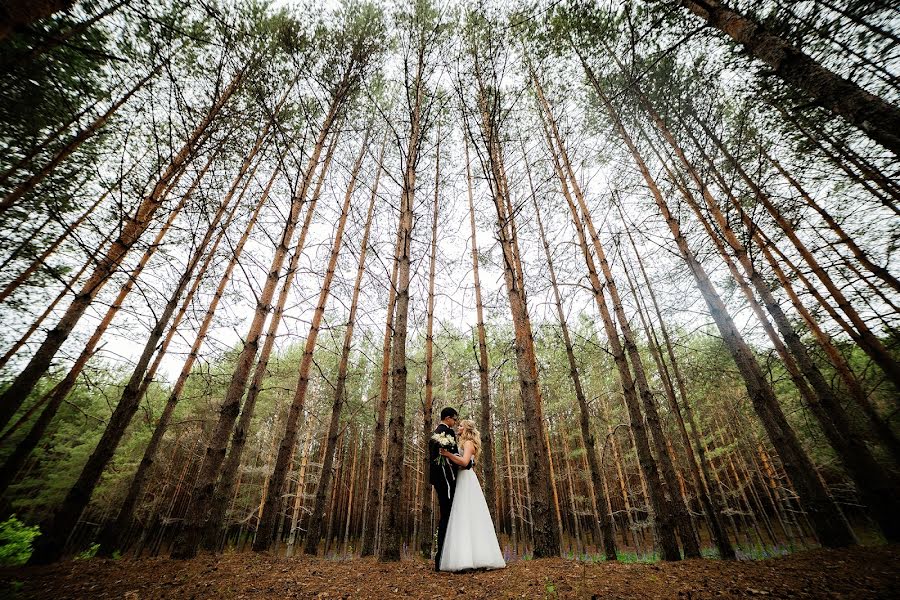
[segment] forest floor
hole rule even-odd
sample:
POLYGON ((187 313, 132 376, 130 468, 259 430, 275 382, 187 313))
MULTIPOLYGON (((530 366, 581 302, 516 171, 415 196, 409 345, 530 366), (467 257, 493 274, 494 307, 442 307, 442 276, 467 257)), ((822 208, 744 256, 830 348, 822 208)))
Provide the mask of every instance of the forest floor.
POLYGON ((175 599, 392 598, 596 598, 611 599, 652 598, 700 599, 711 598, 900 598, 900 545, 838 550, 810 550, 772 559, 749 561, 690 560, 672 564, 587 563, 561 559, 520 560, 499 571, 453 574, 433 572, 431 564, 418 559, 384 564, 371 559, 331 560, 320 558, 280 558, 252 553, 205 555, 189 561, 176 561, 165 558, 130 560, 79 559, 46 567, 29 567, 0 570, 0 597, 55 600, 116 598, 126 600, 175 599))

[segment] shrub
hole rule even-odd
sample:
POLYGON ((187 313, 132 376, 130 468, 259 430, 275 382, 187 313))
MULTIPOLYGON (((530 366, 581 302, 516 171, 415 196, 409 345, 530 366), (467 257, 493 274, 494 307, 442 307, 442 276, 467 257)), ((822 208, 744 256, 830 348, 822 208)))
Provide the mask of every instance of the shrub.
POLYGON ((13 515, 0 524, 0 565, 7 566, 14 566, 24 564, 29 558, 32 552, 32 542, 40 533, 39 526, 27 526, 13 515))

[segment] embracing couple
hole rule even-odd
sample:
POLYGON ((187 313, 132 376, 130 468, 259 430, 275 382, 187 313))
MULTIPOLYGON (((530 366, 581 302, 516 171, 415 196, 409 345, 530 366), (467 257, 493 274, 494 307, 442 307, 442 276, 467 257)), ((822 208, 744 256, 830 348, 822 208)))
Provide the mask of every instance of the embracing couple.
POLYGON ((430 471, 430 483, 434 488, 439 501, 440 511, 435 569, 443 571, 459 571, 484 568, 490 569, 503 568, 506 564, 502 556, 491 517, 479 481, 472 470, 478 458, 481 444, 480 434, 472 420, 459 420, 457 410, 448 407, 441 410, 441 421, 434 431, 429 443, 430 471))

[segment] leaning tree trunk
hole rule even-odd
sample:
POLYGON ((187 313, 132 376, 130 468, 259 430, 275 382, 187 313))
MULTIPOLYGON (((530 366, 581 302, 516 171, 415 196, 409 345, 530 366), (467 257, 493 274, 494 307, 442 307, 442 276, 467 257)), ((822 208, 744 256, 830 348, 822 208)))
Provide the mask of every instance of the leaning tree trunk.
POLYGON ((789 173, 782 164, 754 140, 756 149, 802 197, 805 203, 818 213, 835 236, 839 242, 847 247, 855 258, 863 267, 890 287, 896 292, 900 293, 900 281, 884 267, 875 263, 868 255, 846 232, 828 211, 816 201, 794 176, 789 173))
MULTIPOLYGON (((373 186, 361 245, 357 271, 338 368, 333 402, 320 478, 317 487, 310 524, 304 546, 304 553, 313 555, 317 553, 322 530, 322 524, 327 493, 331 483, 334 456, 337 443, 341 412, 344 404, 350 352, 352 348, 352 340, 362 278, 365 270, 365 260, 368 247, 370 230, 381 172, 379 168, 373 186)), ((381 165, 386 144, 383 144, 378 164, 381 165)), ((337 493, 339 489, 337 485, 333 493, 337 493)))
POLYGON ((187 265, 150 334, 135 367, 99 441, 75 483, 35 543, 34 551, 29 561, 32 564, 46 564, 58 560, 65 548, 66 541, 90 500, 97 482, 114 453, 140 403, 146 370, 169 323, 179 303, 180 298, 207 248, 232 198, 229 194, 221 203, 215 217, 189 259, 187 265))
POLYGON ((192 558, 197 552, 221 467, 225 459, 228 440, 239 412, 241 398, 243 397, 249 373, 259 348, 263 325, 271 309, 271 302, 299 217, 301 207, 305 200, 327 136, 335 124, 347 90, 340 86, 333 97, 320 129, 311 155, 301 178, 301 184, 291 201, 291 208, 270 265, 265 283, 257 301, 255 312, 222 403, 188 507, 186 511, 182 528, 173 544, 171 556, 178 559, 192 558))
POLYGON ((818 477, 814 466, 785 417, 772 389, 761 370, 752 351, 743 338, 703 267, 690 249, 677 220, 671 213, 665 200, 642 157, 621 122, 616 111, 600 85, 592 69, 579 54, 583 67, 598 97, 604 106, 617 132, 627 146, 654 198, 677 244, 682 257, 688 265, 721 335, 744 380, 749 397, 808 513, 820 542, 827 547, 840 547, 854 544, 855 539, 823 483, 818 477))
POLYGON ((481 408, 480 419, 482 450, 482 467, 485 495, 488 500, 488 506, 493 522, 497 522, 496 506, 495 459, 491 421, 492 413, 490 392, 488 355, 479 270, 479 254, 477 242, 474 206, 468 146, 468 141, 464 138, 467 184, 467 193, 472 240, 471 249, 476 309, 476 322, 478 342, 479 395, 481 408))
POLYGON ((717 0, 681 0, 681 4, 715 28, 726 34, 739 44, 752 56, 768 65, 772 73, 819 104, 861 130, 871 139, 900 156, 900 110, 879 97, 864 90, 857 84, 834 73, 779 35, 754 19, 735 10, 717 0))
POLYGON ((392 263, 392 272, 389 284, 385 328, 383 340, 380 385, 373 432, 372 453, 369 469, 369 481, 366 496, 366 508, 363 520, 362 539, 360 543, 362 557, 374 555, 376 548, 377 526, 381 513, 382 474, 384 466, 383 446, 386 426, 390 368, 390 353, 393 329, 393 317, 395 313, 397 283, 401 237, 399 228, 392 263))
MULTIPOLYGON (((47 306, 41 314, 30 324, 28 328, 0 359, 0 369, 1 371, 28 341, 55 309, 58 304, 75 289, 84 274, 95 262, 94 256, 88 256, 80 268, 67 281, 63 282, 63 287, 57 295, 47 306)), ((117 233, 115 229, 110 229, 97 246, 104 247, 113 237, 117 233)))
MULTIPOLYGON (((26 436, 20 442, 0 470, 0 494, 7 489, 13 478, 26 461, 75 385, 84 368, 96 351, 103 336, 134 287, 141 273, 157 250, 183 208, 192 195, 218 154, 214 151, 203 168, 198 172, 190 186, 176 206, 172 209, 167 220, 161 227, 135 267, 129 272, 128 277, 85 345, 81 352, 64 377, 47 395, 46 406, 26 436)), ((169 189, 177 183, 182 174, 178 173, 169 189)))
POLYGON ((188 355, 167 399, 166 405, 160 415, 137 470, 133 477, 115 522, 107 531, 107 535, 101 542, 98 554, 105 556, 110 554, 121 545, 121 535, 130 525, 134 518, 134 512, 167 429, 184 387, 197 359, 221 298, 259 216, 267 200, 272 187, 280 172, 277 168, 272 174, 237 244, 234 248, 211 301, 206 310, 204 317, 188 355))
MULTIPOLYGON (((350 203, 367 147, 369 130, 364 137, 361 149, 354 166, 344 199, 322 287, 305 342, 304 350, 299 369, 298 382, 287 416, 284 434, 279 445, 277 457, 273 471, 269 479, 269 489, 264 501, 260 518, 252 548, 256 552, 268 550, 273 542, 276 522, 281 501, 281 491, 288 473, 289 465, 297 440, 301 416, 304 408, 312 364, 313 355, 321 323, 330 293, 346 223, 350 208, 350 203)), ((313 513, 312 518, 318 518, 313 513)))
MULTIPOLYGON (((539 235, 545 254, 558 317, 569 366, 569 371, 579 408, 581 435, 588 466, 589 475, 595 497, 593 504, 596 508, 598 519, 591 519, 593 538, 604 545, 605 560, 610 561, 617 560, 615 541, 611 519, 607 511, 606 500, 604 493, 602 468, 598 462, 596 452, 596 442, 590 427, 590 413, 579 373, 572 342, 565 316, 549 245, 546 238, 535 193, 532 186, 531 194, 539 235)), ((531 185, 531 176, 526 157, 526 171, 531 185)))
MULTIPOLYGON (((736 555, 721 517, 724 504, 719 502, 709 489, 711 480, 710 469, 703 445, 699 442, 699 430, 694 420, 692 411, 687 399, 686 387, 680 373, 656 297, 630 230, 626 227, 626 234, 630 242, 643 278, 645 287, 651 298, 667 349, 667 355, 672 365, 672 374, 661 355, 660 345, 655 331, 652 326, 649 311, 644 326, 647 331, 650 348, 658 367, 670 405, 671 412, 675 415, 684 446, 688 455, 689 465, 693 483, 707 517, 707 522, 721 559, 734 560, 736 555), (691 426, 695 444, 692 446, 681 412, 683 406, 691 426), (680 406, 675 394, 675 386, 677 384, 681 400, 680 406), (698 471, 698 455, 700 467, 698 471)), ((616 206, 624 224, 625 218, 617 201, 616 206)), ((636 284, 632 284, 632 291, 637 303, 636 284)))
MULTIPOLYGON (((709 209, 751 280, 778 328, 800 371, 814 391, 809 403, 809 408, 818 421, 823 431, 859 490, 862 501, 868 505, 888 541, 897 541, 900 536, 900 519, 893 505, 897 490, 884 469, 877 462, 865 443, 865 435, 853 423, 791 324, 743 246, 731 230, 724 215, 697 174, 690 168, 695 180, 700 186, 709 209)), ((701 125, 757 196, 763 193, 702 120, 701 125)), ((707 156, 716 179, 752 233, 757 228, 739 202, 729 190, 726 182, 707 156)), ((654 112, 654 117, 681 158, 685 156, 654 112)), ((698 140, 689 133, 704 154, 698 140)))
POLYGON ((535 358, 534 342, 525 295, 524 282, 520 275, 523 271, 518 247, 511 232, 510 217, 507 207, 510 202, 509 191, 505 184, 502 150, 499 127, 499 97, 495 88, 488 89, 482 80, 482 74, 476 57, 477 102, 480 114, 480 129, 486 156, 481 160, 483 173, 488 180, 497 218, 497 232, 503 257, 504 279, 512 318, 517 372, 526 428, 531 433, 526 439, 527 479, 531 494, 531 513, 540 517, 533 519, 533 556, 538 557, 552 557, 560 554, 560 535, 557 520, 548 517, 553 511, 553 483, 550 476, 550 450, 545 440, 545 425, 535 358))
POLYGON ((268 363, 273 350, 284 311, 296 274, 308 234, 339 137, 340 132, 336 132, 330 143, 313 195, 306 210, 298 241, 293 251, 267 330, 266 339, 261 350, 247 394, 242 407, 240 417, 235 427, 226 459, 222 466, 220 480, 217 485, 204 529, 203 546, 207 551, 218 551, 220 543, 220 532, 223 527, 226 514, 228 500, 233 496, 242 457, 258 397, 263 388, 263 382, 267 373, 268 363))
POLYGON ((195 128, 179 151, 172 159, 148 196, 143 199, 135 213, 128 217, 119 235, 103 256, 56 326, 52 328, 29 362, 0 396, 0 428, 5 426, 49 368, 54 357, 105 284, 118 268, 127 253, 150 224, 155 213, 164 199, 164 193, 170 182, 194 154, 198 143, 209 127, 214 118, 242 81, 245 71, 241 70, 231 81, 200 123, 195 128))
POLYGON ((590 251, 578 210, 570 192, 568 180, 559 161, 555 145, 545 122, 543 110, 539 108, 546 140, 554 169, 559 180, 563 194, 569 208, 580 246, 588 271, 589 282, 603 322, 622 388, 624 401, 629 414, 630 426, 634 439, 640 470, 648 486, 647 494, 654 516, 653 522, 658 550, 663 560, 675 561, 681 558, 676 536, 673 508, 665 493, 657 463, 651 451, 649 437, 646 430, 633 378, 629 368, 624 350, 603 292, 604 287, 599 278, 595 263, 590 251))
POLYGON ((856 329, 860 347, 878 364, 897 389, 900 389, 900 365, 869 328, 825 270, 799 238, 793 228, 770 199, 759 187, 724 146, 721 140, 716 136, 702 119, 697 119, 702 128, 735 168, 740 176, 787 236, 818 278, 835 300, 842 311, 850 320, 856 329))
MULTIPOLYGON (((440 128, 438 128, 435 155, 435 178, 434 199, 432 207, 432 217, 426 317, 425 358, 425 386, 423 408, 422 446, 423 450, 422 473, 426 480, 420 505, 422 510, 422 529, 423 533, 420 546, 420 553, 427 559, 431 559, 433 537, 432 520, 433 498, 432 490, 427 480, 430 467, 429 439, 432 434, 433 420, 433 333, 435 285, 440 177, 440 128)), ((488 501, 489 508, 493 508, 493 503, 488 501)))
POLYGON ((683 549, 686 558, 700 558, 699 543, 688 510, 686 499, 682 496, 672 457, 668 450, 655 399, 650 388, 636 341, 619 294, 617 285, 585 200, 549 106, 538 80, 534 77, 538 95, 544 108, 549 126, 555 140, 572 189, 580 211, 580 217, 572 216, 584 223, 591 239, 596 259, 600 265, 624 341, 624 348, 629 358, 638 390, 644 409, 645 417, 657 455, 664 484, 668 491, 683 549))
MULTIPOLYGON (((73 235, 76 230, 125 180, 149 152, 149 149, 126 171, 122 173, 116 181, 93 203, 59 234, 33 261, 0 291, 0 303, 8 297, 19 287, 28 281, 32 274, 44 265, 49 257, 68 239, 73 235)), ((0 270, 5 269, 10 260, 15 260, 16 254, 5 260, 0 270)), ((0 362, 0 369, 6 363, 0 362)))

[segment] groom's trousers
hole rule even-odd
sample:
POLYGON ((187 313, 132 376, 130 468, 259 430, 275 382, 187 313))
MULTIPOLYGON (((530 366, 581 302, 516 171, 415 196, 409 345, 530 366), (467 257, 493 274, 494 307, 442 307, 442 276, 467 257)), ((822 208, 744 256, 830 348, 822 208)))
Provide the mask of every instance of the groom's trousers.
POLYGON ((439 504, 440 512, 440 516, 438 524, 437 551, 435 557, 435 568, 439 568, 443 546, 447 531, 455 488, 455 481, 451 481, 449 486, 443 480, 433 483, 439 504))

